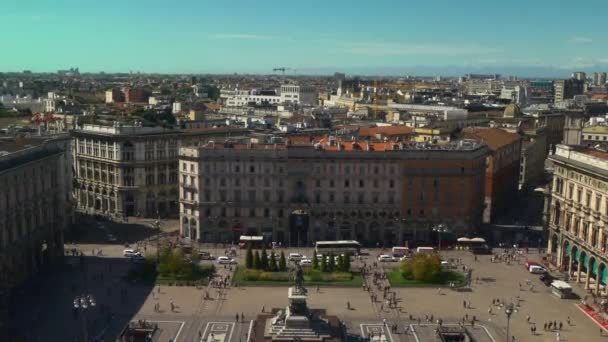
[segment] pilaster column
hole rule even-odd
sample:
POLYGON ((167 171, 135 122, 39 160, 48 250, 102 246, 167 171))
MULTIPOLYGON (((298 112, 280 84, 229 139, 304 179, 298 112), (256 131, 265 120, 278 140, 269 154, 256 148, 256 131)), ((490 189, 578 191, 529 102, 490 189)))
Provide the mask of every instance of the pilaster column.
POLYGON ((589 289, 590 282, 590 278, 591 272, 590 270, 589 263, 587 263, 586 268, 587 269, 585 283, 585 289, 589 289))
POLYGON ((579 259, 579 261, 577 265, 576 282, 579 283, 580 283, 581 268, 582 264, 582 260, 579 259))

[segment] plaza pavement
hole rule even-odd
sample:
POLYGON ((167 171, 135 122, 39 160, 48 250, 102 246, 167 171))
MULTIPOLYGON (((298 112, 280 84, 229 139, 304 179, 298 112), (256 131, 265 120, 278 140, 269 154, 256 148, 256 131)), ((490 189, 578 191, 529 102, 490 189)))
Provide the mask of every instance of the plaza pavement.
MULTIPOLYGON (((124 245, 103 243, 89 244, 76 243, 76 247, 85 253, 88 267, 87 282, 83 282, 82 273, 76 270, 41 275, 24 288, 17 302, 12 324, 24 341, 71 341, 82 336, 82 325, 79 317, 72 316, 72 301, 75 295, 87 291, 97 298, 97 308, 87 310, 87 316, 90 321, 89 337, 104 336, 106 341, 113 340, 130 320, 146 319, 168 325, 173 328, 163 330, 162 341, 199 341, 199 331, 203 341, 210 341, 212 334, 219 341, 245 341, 252 320, 262 309, 281 308, 287 306, 287 287, 230 287, 220 292, 212 288, 177 287, 161 286, 159 294, 157 287, 126 283, 121 279, 130 266, 121 255, 124 245), (110 321, 98 310, 101 304, 113 315, 110 321), (91 256, 91 249, 104 249, 104 257, 91 256), (235 322, 236 313, 244 315, 244 322, 235 322), (126 291, 127 302, 121 301, 120 291, 126 291), (176 307, 174 313, 168 308, 172 300, 176 307), (160 312, 154 311, 154 303, 160 303, 160 312), (211 299, 203 299, 206 291, 210 294, 211 299)), ((382 331, 387 341, 418 341, 412 333, 405 335, 402 330, 407 326, 416 331, 420 340, 431 339, 433 325, 425 325, 425 315, 443 319, 444 324, 458 323, 465 315, 478 318, 474 332, 483 335, 485 329, 493 336, 486 341, 505 341, 506 315, 495 306, 492 314, 487 313, 493 299, 515 303, 520 296, 520 307, 511 317, 511 335, 516 337, 516 341, 556 341, 555 332, 543 331, 543 324, 548 320, 564 323, 561 340, 571 342, 608 341, 608 337, 599 337, 599 327, 575 307, 577 300, 563 300, 556 297, 538 280, 538 276, 530 274, 520 264, 490 263, 490 256, 478 256, 478 262, 467 252, 442 252, 442 258, 461 258, 463 262, 473 268, 473 279, 479 278, 479 284, 474 279, 471 292, 457 292, 445 288, 439 293, 437 288, 392 288, 398 297, 401 310, 381 308, 379 303, 372 303, 368 294, 360 288, 321 287, 318 294, 314 288, 309 289, 309 307, 321 308, 345 321, 349 334, 360 335, 370 331, 382 331), (399 333, 390 333, 382 325, 384 318, 389 323, 398 323, 399 333), (537 328, 537 335, 533 337, 526 319, 528 315, 537 328), (422 318, 422 326, 409 319, 410 315, 422 318), (528 278, 536 286, 533 292, 525 284, 528 278), (470 302, 471 308, 463 308, 463 301, 470 302), (569 316, 573 325, 566 323, 569 316), (349 301, 352 309, 346 308, 349 301)), ((380 250, 372 250, 366 261, 369 265, 380 250)), ((217 271, 223 276, 230 272, 220 266, 217 271)), ((530 260, 539 260, 538 254, 529 254, 530 260)), ((301 250, 307 255, 311 255, 311 249, 301 250)), ((378 268, 397 266, 384 264, 378 268)))

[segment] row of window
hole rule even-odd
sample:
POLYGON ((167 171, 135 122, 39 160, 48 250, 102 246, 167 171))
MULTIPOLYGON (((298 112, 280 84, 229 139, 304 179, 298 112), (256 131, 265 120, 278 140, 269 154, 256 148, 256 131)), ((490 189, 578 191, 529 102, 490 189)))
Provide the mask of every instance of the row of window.
MULTIPOLYGON (((285 215, 283 209, 277 209, 276 212, 268 208, 262 208, 264 209, 256 208, 228 208, 222 207, 220 208, 205 208, 204 213, 204 217, 213 218, 216 214, 220 217, 232 216, 233 217, 240 217, 245 215, 251 217, 268 217, 266 218, 275 217, 281 218, 285 215)), ((438 216, 439 212, 437 208, 431 208, 430 216, 438 216)), ((423 208, 417 212, 417 216, 423 217, 427 214, 423 208)), ((410 216, 414 215, 412 208, 406 210, 406 215, 410 216)), ((461 210, 458 215, 462 214, 461 210)))
POLYGON ((553 191, 560 194, 564 197, 598 212, 601 212, 603 202, 605 202, 604 209, 604 214, 608 215, 608 201, 604 201, 603 195, 597 191, 595 192, 589 189, 585 190, 582 186, 578 186, 570 182, 566 192, 565 181, 561 178, 557 178, 554 184, 553 191))

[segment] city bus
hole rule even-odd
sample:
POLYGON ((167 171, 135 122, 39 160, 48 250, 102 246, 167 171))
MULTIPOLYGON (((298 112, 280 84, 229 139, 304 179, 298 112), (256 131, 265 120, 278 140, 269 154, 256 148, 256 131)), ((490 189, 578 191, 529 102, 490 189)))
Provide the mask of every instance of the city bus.
POLYGON ((250 245, 252 249, 261 249, 265 246, 264 237, 262 236, 251 236, 241 235, 239 241, 239 248, 241 249, 245 249, 249 248, 250 245))
POLYGON ((361 245, 358 241, 352 240, 340 240, 336 241, 317 241, 315 245, 316 254, 327 254, 332 253, 336 255, 340 254, 344 254, 348 253, 352 255, 358 254, 360 253, 361 245))
POLYGON ((410 254, 410 251, 408 247, 404 247, 396 246, 394 247, 392 247, 392 256, 395 257, 402 257, 410 254))
POLYGON ((562 299, 566 298, 570 298, 572 295, 572 287, 567 283, 563 281, 559 280, 554 280, 551 284, 551 289, 553 294, 562 299))

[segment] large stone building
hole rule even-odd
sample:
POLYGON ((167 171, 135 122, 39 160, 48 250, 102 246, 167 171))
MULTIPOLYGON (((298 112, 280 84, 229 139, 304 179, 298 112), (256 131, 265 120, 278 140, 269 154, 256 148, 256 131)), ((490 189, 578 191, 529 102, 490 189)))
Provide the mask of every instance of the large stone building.
POLYGON ((485 145, 470 141, 461 141, 440 145, 386 142, 380 143, 341 140, 330 137, 303 145, 269 144, 219 144, 210 142, 205 146, 180 147, 180 204, 181 232, 184 237, 203 242, 236 242, 240 234, 261 235, 285 245, 308 244, 318 240, 355 239, 369 245, 384 244, 394 245, 436 239, 430 227, 445 222, 457 236, 472 234, 480 225, 483 208, 485 159, 489 150, 485 145))
POLYGON ((54 265, 63 255, 63 231, 72 222, 72 170, 70 156, 70 140, 68 136, 47 140, 17 138, 12 140, 0 140, 0 340, 7 341, 6 334, 7 311, 11 290, 41 269, 54 265))
POLYGON ((521 139, 519 135, 515 133, 510 133, 498 128, 474 127, 470 127, 463 130, 463 136, 468 139, 472 139, 487 144, 489 151, 486 162, 485 183, 485 201, 483 217, 483 222, 488 223, 493 222, 497 216, 503 214, 517 194, 520 170, 521 146, 521 139))
POLYGON ((570 79, 562 80, 558 80, 554 81, 554 92, 555 94, 554 99, 554 103, 558 104, 570 99, 574 99, 574 96, 583 94, 585 90, 585 80, 572 78, 570 79))
POLYGON ((602 285, 608 284, 608 258, 605 251, 608 246, 608 152, 593 149, 580 146, 558 145, 555 153, 549 157, 554 164, 554 178, 551 191, 548 226, 549 232, 548 252, 551 257, 551 261, 563 270, 568 272, 576 282, 583 282, 587 288, 598 294, 603 286, 597 286, 598 282, 602 285))
POLYGON ((76 183, 77 208, 85 213, 104 215, 116 218, 139 215, 144 216, 169 215, 178 213, 178 180, 177 159, 180 131, 160 127, 124 126, 117 123, 113 126, 83 125, 72 131, 73 141, 74 166, 76 183))

